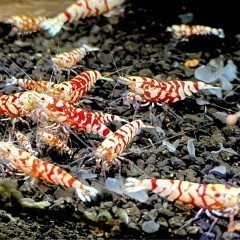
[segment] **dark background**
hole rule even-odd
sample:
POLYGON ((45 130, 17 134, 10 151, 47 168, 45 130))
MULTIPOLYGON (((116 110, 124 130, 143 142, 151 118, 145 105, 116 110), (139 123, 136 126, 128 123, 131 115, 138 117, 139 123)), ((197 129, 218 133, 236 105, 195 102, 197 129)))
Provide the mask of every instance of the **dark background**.
POLYGON ((143 16, 138 16, 146 21, 153 17, 161 20, 164 25, 177 24, 181 24, 180 18, 177 16, 180 14, 184 14, 190 12, 194 14, 193 20, 190 24, 197 24, 210 26, 212 27, 223 28, 226 34, 226 35, 230 36, 240 33, 240 12, 239 1, 235 0, 222 1, 200 0, 167 0, 163 1, 159 0, 146 0, 142 1, 138 0, 133 0, 139 7, 150 11, 153 15, 143 16))

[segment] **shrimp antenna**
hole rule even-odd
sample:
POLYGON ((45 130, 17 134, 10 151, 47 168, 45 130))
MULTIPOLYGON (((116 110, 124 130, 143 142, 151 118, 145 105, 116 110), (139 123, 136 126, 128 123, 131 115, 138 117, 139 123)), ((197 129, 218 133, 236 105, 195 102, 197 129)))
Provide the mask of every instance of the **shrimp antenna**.
MULTIPOLYGON (((205 104, 207 105, 214 106, 214 107, 225 110, 229 112, 235 112, 235 110, 238 111, 239 109, 235 107, 234 107, 231 109, 226 108, 215 104, 213 103, 209 103, 211 102, 205 104)), ((190 99, 196 100, 196 99, 192 97, 187 97, 190 99)))
POLYGON ((0 66, 0 69, 8 75, 10 79, 10 83, 9 81, 8 83, 8 79, 6 83, 1 83, 0 87, 7 87, 13 84, 11 82, 12 81, 14 77, 10 74, 7 70, 0 66))
POLYGON ((0 65, 0 70, 1 68, 3 72, 4 71, 9 77, 12 77, 12 75, 5 69, 1 66, 0 65))
MULTIPOLYGON (((95 158, 94 155, 92 158, 91 155, 92 157, 92 152, 91 152, 87 154, 86 154, 82 157, 78 158, 70 163, 70 165, 71 165, 77 162, 81 161, 85 158, 87 157, 91 157, 91 158, 87 160, 91 160, 95 158)), ((82 142, 85 146, 87 146, 87 148, 87 149, 92 150, 86 143, 83 143, 81 139, 71 130, 70 131, 78 140, 82 142)), ((96 148, 90 139, 89 142, 95 151, 96 148)))
MULTIPOLYGON (((116 61, 115 61, 113 53, 110 51, 110 46, 109 48, 110 54, 113 61, 113 63, 116 69, 119 76, 121 76, 119 73, 119 71, 117 67, 116 61)), ((113 89, 112 92, 113 93, 115 90, 118 83, 117 81, 116 84, 115 84, 113 89)), ((111 99, 112 101, 113 94, 112 93, 111 99)))
POLYGON ((16 63, 6 56, 5 57, 19 69, 31 80, 33 79, 19 66, 18 65, 17 63, 16 63))
POLYGON ((74 131, 69 128, 70 133, 74 135, 75 138, 76 136, 76 139, 84 145, 87 149, 91 149, 89 145, 85 142, 78 136, 77 135, 74 131))
MULTIPOLYGON (((161 57, 153 59, 151 59, 141 62, 133 64, 129 66, 124 67, 108 74, 103 76, 103 77, 107 77, 119 72, 120 71, 128 70, 128 69, 133 67, 139 65, 147 63, 158 60, 162 60, 171 58, 174 56, 169 56, 167 57, 161 57)), ((185 60, 182 58, 181 57, 183 55, 178 54, 180 55, 175 55, 174 58, 180 57, 177 59, 185 60)))
MULTIPOLYGON (((207 124, 202 126, 201 128, 197 128, 186 131, 175 135, 167 138, 165 138, 157 142, 151 144, 151 145, 141 148, 141 152, 143 150, 147 151, 148 149, 149 148, 156 145, 161 143, 165 140, 167 140, 175 138, 186 134, 192 132, 197 131, 204 128, 209 127, 213 125, 213 123, 209 124, 207 124)), ((132 153, 136 153, 134 151, 130 151, 121 155, 124 156, 128 155, 132 153)))

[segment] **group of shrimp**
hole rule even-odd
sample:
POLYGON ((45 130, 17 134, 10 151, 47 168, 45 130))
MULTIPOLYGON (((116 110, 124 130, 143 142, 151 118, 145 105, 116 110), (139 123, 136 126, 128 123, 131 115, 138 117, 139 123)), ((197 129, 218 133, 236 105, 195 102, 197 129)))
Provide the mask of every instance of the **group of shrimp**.
POLYGON ((68 22, 72 23, 84 18, 91 17, 103 14, 110 16, 116 14, 120 11, 121 7, 120 7, 125 0, 79 0, 69 6, 65 11, 60 13, 56 16, 52 18, 48 18, 44 16, 38 16, 34 17, 22 15, 23 16, 14 16, 7 19, 2 23, 9 25, 13 25, 11 30, 10 35, 17 33, 22 34, 27 34, 38 31, 42 30, 46 30, 52 36, 56 35, 62 28, 65 23, 68 22))
MULTIPOLYGON (((28 79, 20 79, 12 78, 11 83, 18 84, 28 91, 7 95, 0 95, 0 115, 4 115, 14 119, 25 117, 39 120, 43 123, 55 123, 66 129, 70 128, 98 135, 105 138, 102 142, 94 151, 97 167, 101 163, 104 170, 119 163, 122 159, 122 154, 138 131, 142 128, 152 127, 145 124, 140 120, 129 122, 118 116, 100 112, 90 112, 74 106, 81 98, 94 84, 98 79, 105 78, 97 71, 87 71, 80 74, 71 80, 56 84, 48 81, 36 81, 28 79), (120 121, 126 123, 113 133, 105 124, 113 121, 120 121)), ((178 180, 150 179, 138 180, 134 178, 128 178, 125 187, 125 193, 136 192, 142 190, 149 190, 170 201, 174 201, 184 205, 189 205, 201 208, 200 212, 204 209, 209 216, 222 216, 231 218, 228 227, 228 231, 240 230, 239 225, 234 223, 234 216, 239 212, 240 196, 240 188, 232 187, 221 184, 201 184, 178 180)), ((64 170, 52 163, 41 160, 33 149, 29 140, 23 133, 17 131, 16 136, 20 147, 16 147, 11 143, 0 141, 0 158, 5 164, 23 172, 28 175, 55 184, 74 188, 79 198, 83 201, 89 201, 97 195, 98 189, 85 185, 64 170)), ((130 91, 125 94, 127 102, 137 107, 141 105, 160 105, 182 100, 200 90, 219 90, 219 88, 199 81, 182 81, 178 80, 168 81, 158 81, 153 78, 135 76, 119 77, 120 83, 128 86, 130 91)), ((123 0, 79 0, 54 18, 18 16, 10 18, 5 22, 14 25, 14 31, 18 31, 24 34, 42 29, 47 30, 49 34, 55 36, 66 22, 71 22, 88 17, 109 12, 122 4, 123 0)), ((176 38, 186 39, 192 35, 214 34, 223 39, 224 35, 223 30, 202 26, 173 25, 166 30, 171 31, 176 38)), ((66 70, 70 69, 85 56, 89 49, 84 45, 81 49, 75 49, 69 53, 65 52, 51 58, 56 68, 66 70)), ((44 124, 37 129, 38 143, 43 142, 62 150, 71 155, 72 151, 65 142, 60 140, 57 136, 47 131, 44 124)), ((235 124, 239 117, 239 113, 228 117, 227 122, 231 125, 235 124)), ((215 217, 211 229, 217 218, 215 217)))
MULTIPOLYGON (((52 18, 48 18, 44 16, 39 16, 33 17, 24 15, 20 16, 14 16, 2 22, 5 24, 12 25, 10 35, 15 33, 22 34, 27 34, 38 31, 42 30, 46 30, 51 36, 55 36, 62 28, 65 23, 68 22, 70 23, 78 21, 80 19, 84 19, 88 17, 92 17, 103 14, 107 17, 118 14, 122 12, 122 8, 121 6, 124 2, 124 0, 78 0, 72 4, 64 11, 60 13, 56 16, 52 18)), ((174 24, 174 25, 167 27, 166 31, 172 33, 174 39, 184 41, 188 40, 189 37, 197 35, 214 35, 224 39, 225 35, 223 29, 200 25, 188 25, 184 24, 178 25, 174 24)))
MULTIPOLYGON (((56 84, 43 81, 37 81, 26 79, 19 79, 13 78, 12 81, 29 90, 26 92, 0 96, 0 113, 14 118, 26 116, 36 117, 42 121, 52 121, 66 127, 84 131, 106 137, 103 141, 94 151, 97 167, 102 163, 102 168, 107 169, 112 166, 118 164, 122 159, 121 155, 138 131, 142 128, 151 126, 146 125, 140 120, 136 120, 129 123, 124 119, 118 116, 96 112, 91 113, 79 108, 73 106, 92 86, 102 75, 97 71, 88 71, 82 73, 71 80, 56 84), (105 124, 111 121, 121 121, 127 123, 113 133, 105 124)), ((131 178, 127 178, 125 193, 133 192, 145 189, 158 193, 161 197, 165 197, 171 201, 175 201, 185 205, 192 205, 206 210, 207 214, 211 215, 229 217, 230 221, 228 228, 229 231, 239 230, 239 226, 234 223, 233 218, 238 212, 240 189, 220 184, 200 184, 177 180, 147 179, 141 181, 131 178)), ((90 201, 97 193, 96 189, 82 184, 72 176, 54 164, 43 161, 32 154, 33 150, 26 144, 22 144, 26 150, 18 148, 9 143, 1 142, 0 152, 5 161, 9 161, 14 167, 33 177, 37 177, 46 181, 75 188, 78 196, 84 201, 90 201)), ((149 104, 156 103, 174 102, 182 100, 201 89, 216 89, 211 85, 200 82, 182 82, 178 80, 166 82, 144 77, 134 76, 128 77, 120 77, 120 82, 127 85, 134 96, 149 104)), ((48 140, 66 151, 71 150, 65 145, 53 141, 53 136, 45 132, 44 127, 40 131, 39 136, 48 140)))
MULTIPOLYGON (((56 148, 71 154, 72 152, 65 142, 61 141, 58 137, 59 136, 47 131, 49 130, 48 124, 51 123, 57 124, 66 129, 70 128, 76 131, 81 130, 90 133, 99 135, 105 139, 94 152, 98 166, 101 161, 105 170, 118 163, 118 158, 141 127, 148 127, 140 120, 130 122, 118 116, 97 111, 95 112, 88 112, 81 108, 72 106, 94 85, 94 83, 103 76, 97 71, 86 71, 73 78, 72 80, 66 81, 56 84, 45 81, 36 81, 29 79, 21 79, 11 78, 11 83, 17 84, 26 89, 28 91, 5 95, 0 95, 0 114, 15 119, 27 117, 33 120, 38 120, 41 125, 39 126, 36 134, 38 144, 42 142, 56 148), (120 121, 126 124, 113 133, 105 124, 112 121, 120 121)), ((25 173, 30 176, 39 178, 52 183, 76 188, 77 193, 81 200, 86 201, 90 201, 90 196, 96 196, 97 190, 93 188, 85 186, 69 174, 55 165, 37 158, 37 151, 33 150, 30 140, 22 133, 18 131, 16 135, 20 148, 15 147, 12 143, 0 142, 1 161, 5 163, 10 163, 12 167, 25 173)))

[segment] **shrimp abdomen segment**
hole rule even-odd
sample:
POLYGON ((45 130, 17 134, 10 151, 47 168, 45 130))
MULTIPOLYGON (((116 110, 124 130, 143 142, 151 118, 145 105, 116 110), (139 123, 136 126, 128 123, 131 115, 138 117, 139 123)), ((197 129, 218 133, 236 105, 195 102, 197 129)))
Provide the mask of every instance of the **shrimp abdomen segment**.
POLYGON ((119 129, 103 141, 102 143, 96 150, 97 155, 101 156, 108 163, 107 165, 112 162, 116 161, 116 158, 120 156, 120 155, 124 150, 132 139, 136 134, 140 128, 144 126, 144 123, 140 120, 136 120, 134 121, 124 125, 119 129))
POLYGON ((138 191, 142 189, 146 189, 158 194, 163 197, 171 201, 177 202, 185 205, 189 205, 201 208, 212 210, 217 210, 224 211, 228 208, 238 209, 238 205, 240 193, 240 188, 236 188, 221 184, 201 184, 178 180, 152 179, 146 179, 141 181, 134 179, 129 178, 126 191, 138 191))

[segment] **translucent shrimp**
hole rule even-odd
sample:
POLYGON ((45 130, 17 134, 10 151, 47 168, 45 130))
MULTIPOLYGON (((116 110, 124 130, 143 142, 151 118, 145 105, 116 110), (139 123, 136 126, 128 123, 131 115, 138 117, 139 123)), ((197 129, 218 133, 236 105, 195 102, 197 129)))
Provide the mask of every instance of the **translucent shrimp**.
POLYGON ((68 147, 66 143, 57 136, 55 136, 52 134, 45 131, 41 128, 39 128, 36 135, 37 141, 37 146, 38 146, 42 143, 44 143, 50 146, 50 147, 54 147, 60 150, 61 151, 66 152, 70 155, 72 155, 72 150, 68 147))

